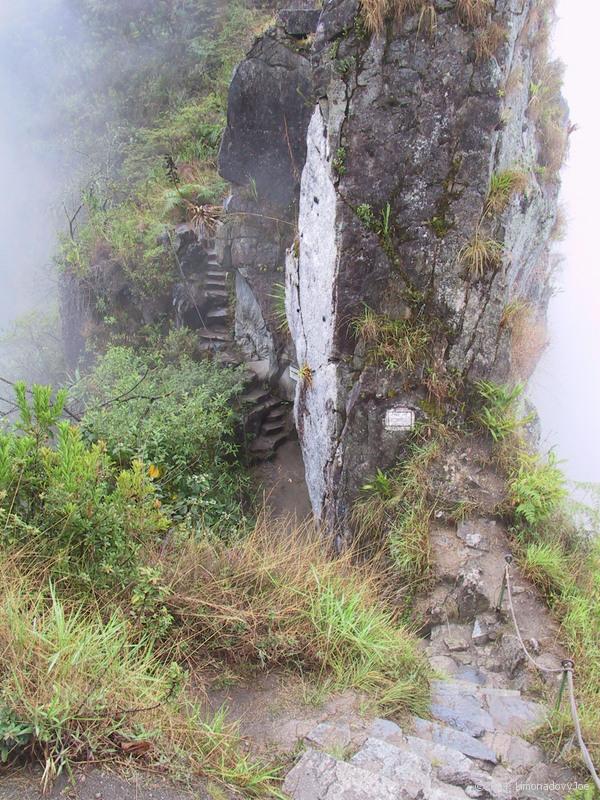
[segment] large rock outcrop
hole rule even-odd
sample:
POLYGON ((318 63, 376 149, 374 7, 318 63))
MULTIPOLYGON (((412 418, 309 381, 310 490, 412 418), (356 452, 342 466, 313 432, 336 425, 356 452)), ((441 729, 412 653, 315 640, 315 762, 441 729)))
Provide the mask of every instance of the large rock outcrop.
POLYGON ((234 182, 228 230, 231 263, 244 279, 238 323, 247 347, 256 328, 256 353, 270 349, 270 375, 277 381, 296 360, 295 413, 313 511, 322 522, 343 536, 349 534, 349 509, 358 489, 377 468, 386 469, 401 456, 410 427, 435 404, 461 401, 468 382, 480 377, 506 380, 523 371, 523 353, 543 324, 548 296, 548 242, 557 212, 556 152, 565 146, 565 110, 553 108, 555 142, 536 122, 531 92, 542 48, 536 44, 544 20, 534 0, 498 0, 493 4, 476 3, 485 13, 470 21, 452 0, 408 4, 412 10, 377 34, 368 33, 357 0, 328 0, 323 6, 313 40, 314 14, 290 36, 283 22, 260 39, 234 76, 230 96, 229 119, 220 159, 221 173, 234 182), (286 248, 285 294, 292 342, 284 340, 273 320, 273 285, 279 281, 286 248), (496 187, 495 203, 490 203, 490 187, 496 187))

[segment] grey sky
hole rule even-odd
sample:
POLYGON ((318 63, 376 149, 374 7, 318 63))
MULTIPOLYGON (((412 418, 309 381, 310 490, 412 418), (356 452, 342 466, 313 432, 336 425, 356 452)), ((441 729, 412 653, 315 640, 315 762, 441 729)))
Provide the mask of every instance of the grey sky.
POLYGON ((556 445, 558 455, 566 460, 564 469, 572 479, 600 482, 600 287, 599 248, 596 236, 600 231, 600 149, 599 145, 600 111, 593 62, 598 47, 597 32, 600 22, 600 5, 586 0, 559 0, 558 9, 560 18, 555 37, 555 53, 567 66, 564 91, 571 108, 571 118, 580 128, 572 135, 569 159, 563 173, 562 199, 566 207, 569 224, 567 239, 559 246, 566 260, 558 281, 562 290, 552 301, 550 309, 550 326, 551 344, 540 364, 532 384, 531 395, 541 414, 546 446, 556 445))

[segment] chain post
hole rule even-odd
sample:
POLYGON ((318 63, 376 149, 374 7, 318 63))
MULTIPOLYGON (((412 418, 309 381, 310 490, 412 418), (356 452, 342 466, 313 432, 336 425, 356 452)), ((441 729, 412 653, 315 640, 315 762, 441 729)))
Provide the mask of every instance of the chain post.
POLYGON ((573 660, 569 659, 565 659, 560 663, 563 668, 563 672, 556 703, 555 707, 555 711, 559 710, 561 705, 565 687, 566 687, 568 675, 569 672, 573 672, 574 668, 574 664, 573 660))
MULTIPOLYGON (((506 568, 503 574, 503 576, 501 587, 500 594, 498 602, 496 606, 496 613, 500 614, 502 610, 502 606, 506 589, 506 568)), ((512 562, 513 558, 512 554, 505 554, 505 561, 508 567, 512 562)))

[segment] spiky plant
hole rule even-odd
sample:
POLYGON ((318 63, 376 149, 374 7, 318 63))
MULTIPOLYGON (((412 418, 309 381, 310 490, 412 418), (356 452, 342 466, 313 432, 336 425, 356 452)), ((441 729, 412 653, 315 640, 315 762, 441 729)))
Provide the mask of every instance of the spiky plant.
POLYGON ((314 374, 312 369, 306 361, 299 367, 298 374, 299 378, 305 387, 310 388, 313 382, 313 376, 314 374))
POLYGON ((286 301, 286 291, 284 283, 275 283, 273 286, 273 291, 268 295, 273 301, 273 314, 276 322, 276 326, 278 331, 286 334, 289 333, 289 324, 287 316, 285 301, 286 301))
POLYGON ((459 253, 459 261, 466 265, 473 279, 477 279, 482 278, 488 268, 496 268, 501 264, 504 251, 503 245, 497 240, 487 237, 479 227, 470 241, 466 243, 459 253))
POLYGON ((493 173, 491 180, 489 193, 486 204, 486 212, 495 215, 501 213, 507 206, 513 196, 523 193, 527 189, 529 182, 526 173, 521 170, 515 169, 509 169, 493 173))

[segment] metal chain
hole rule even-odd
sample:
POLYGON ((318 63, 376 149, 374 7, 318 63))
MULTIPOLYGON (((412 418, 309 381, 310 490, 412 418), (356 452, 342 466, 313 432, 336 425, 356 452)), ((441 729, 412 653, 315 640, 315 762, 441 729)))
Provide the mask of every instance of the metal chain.
POLYGON ((597 788, 600 790, 600 779, 596 771, 587 747, 582 736, 574 691, 573 676, 573 667, 571 661, 571 665, 564 668, 567 676, 567 683, 569 691, 571 714, 578 742, 584 762, 597 788))
POLYGON ((512 561, 512 555, 508 554, 505 557, 505 572, 497 610, 500 611, 505 588, 513 624, 519 641, 524 653, 537 670, 547 673, 563 673, 563 680, 559 692, 557 708, 560 706, 565 680, 568 688, 571 714, 580 750, 585 764, 596 786, 600 791, 600 779, 592 761, 587 747, 583 739, 577 708, 573 682, 574 662, 570 659, 564 659, 561 668, 547 668, 537 663, 526 647, 517 621, 512 596, 512 590, 510 576, 510 565, 512 561))
POLYGON ((513 558, 509 561, 507 556, 505 568, 505 576, 508 601, 513 623, 521 646, 526 655, 531 662, 539 671, 547 673, 554 673, 558 674, 563 672, 563 668, 548 668, 538 664, 528 650, 523 640, 517 620, 513 604, 511 584, 510 581, 510 564, 513 558))

